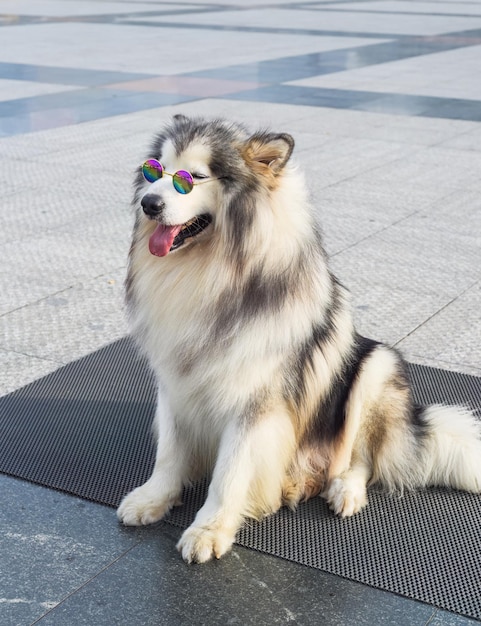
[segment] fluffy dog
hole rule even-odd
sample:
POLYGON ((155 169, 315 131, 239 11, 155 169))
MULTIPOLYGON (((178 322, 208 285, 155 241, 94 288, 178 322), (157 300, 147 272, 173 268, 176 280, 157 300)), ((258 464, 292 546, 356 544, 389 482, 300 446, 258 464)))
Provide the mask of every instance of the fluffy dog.
POLYGON ((391 491, 441 484, 474 492, 481 492, 481 427, 475 416, 461 408, 440 406, 418 407, 413 400, 405 362, 396 350, 358 335, 353 326, 348 292, 331 273, 302 177, 289 160, 295 143, 290 135, 267 132, 248 133, 242 126, 220 120, 209 121, 175 116, 154 139, 147 161, 137 174, 134 202, 137 210, 130 255, 126 291, 132 329, 158 380, 158 404, 154 420, 157 443, 156 463, 150 479, 123 499, 117 514, 126 526, 156 523, 178 502, 184 485, 203 475, 211 475, 207 499, 177 545, 186 562, 204 562, 228 552, 245 517, 259 518, 320 493, 335 513, 347 517, 367 505, 367 484, 379 482, 391 491))

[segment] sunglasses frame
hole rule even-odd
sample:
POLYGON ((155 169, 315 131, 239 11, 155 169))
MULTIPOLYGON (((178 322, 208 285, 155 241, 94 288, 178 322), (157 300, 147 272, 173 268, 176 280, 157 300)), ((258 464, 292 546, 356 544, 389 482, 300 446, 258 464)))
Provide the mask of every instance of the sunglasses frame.
POLYGON ((185 170, 179 170, 173 174, 166 171, 161 163, 156 159, 151 158, 145 161, 141 167, 142 174, 145 180, 151 184, 162 178, 166 174, 170 176, 175 190, 182 195, 186 195, 192 192, 194 186, 220 179, 218 178, 208 178, 208 179, 195 182, 191 173, 185 170), (160 176, 154 180, 149 180, 145 173, 144 168, 147 165, 154 168, 157 173, 160 168, 160 176), (180 179, 189 183, 190 188, 186 190, 180 185, 176 185, 176 179, 180 179))

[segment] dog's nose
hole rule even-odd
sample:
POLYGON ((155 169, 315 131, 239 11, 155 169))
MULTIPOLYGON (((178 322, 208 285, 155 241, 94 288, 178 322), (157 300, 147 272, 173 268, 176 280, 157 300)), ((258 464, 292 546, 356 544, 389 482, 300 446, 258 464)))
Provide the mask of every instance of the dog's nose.
POLYGON ((160 196, 153 194, 145 194, 141 200, 141 205, 145 214, 148 216, 153 217, 157 216, 164 210, 165 206, 160 196))

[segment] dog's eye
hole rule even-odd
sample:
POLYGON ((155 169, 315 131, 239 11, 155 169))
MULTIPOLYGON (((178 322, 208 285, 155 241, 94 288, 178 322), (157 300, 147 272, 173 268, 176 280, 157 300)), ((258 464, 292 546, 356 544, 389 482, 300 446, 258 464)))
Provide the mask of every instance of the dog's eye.
POLYGON ((192 172, 192 177, 197 180, 204 180, 209 178, 210 177, 206 175, 201 173, 192 172))

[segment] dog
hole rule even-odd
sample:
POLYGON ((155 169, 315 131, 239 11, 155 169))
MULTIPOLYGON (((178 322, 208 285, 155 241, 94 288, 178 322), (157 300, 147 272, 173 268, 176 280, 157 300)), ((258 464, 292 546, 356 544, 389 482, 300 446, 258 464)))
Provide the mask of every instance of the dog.
POLYGON ((133 335, 148 358, 158 383, 158 401, 154 421, 157 450, 152 476, 122 500, 117 515, 125 525, 145 525, 158 521, 179 501, 184 486, 204 475, 211 477, 207 498, 191 526, 183 533, 177 546, 185 561, 203 563, 228 552, 244 519, 268 516, 284 505, 294 508, 301 501, 320 494, 336 515, 351 516, 367 504, 367 485, 378 483, 393 492, 439 484, 473 492, 481 492, 481 425, 475 416, 465 408, 441 406, 419 407, 414 403, 405 361, 397 350, 359 335, 354 328, 348 292, 331 272, 302 175, 291 161, 295 140, 288 134, 263 131, 251 133, 241 125, 219 119, 209 120, 175 115, 154 139, 146 161, 136 174, 134 200, 136 215, 126 281, 126 301, 133 335))

